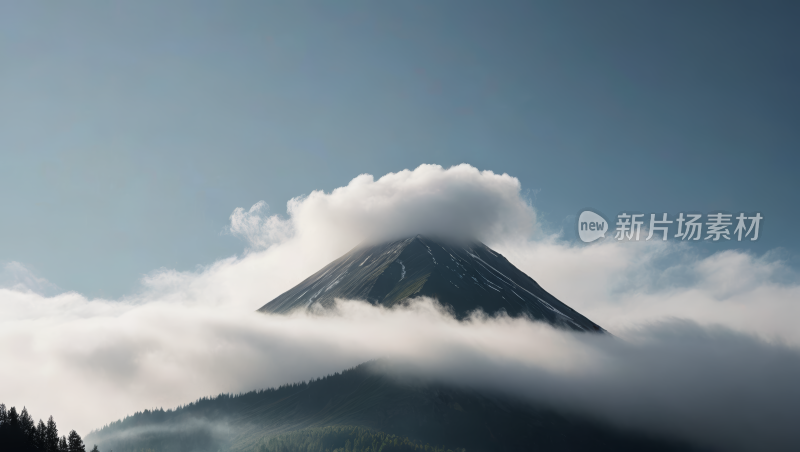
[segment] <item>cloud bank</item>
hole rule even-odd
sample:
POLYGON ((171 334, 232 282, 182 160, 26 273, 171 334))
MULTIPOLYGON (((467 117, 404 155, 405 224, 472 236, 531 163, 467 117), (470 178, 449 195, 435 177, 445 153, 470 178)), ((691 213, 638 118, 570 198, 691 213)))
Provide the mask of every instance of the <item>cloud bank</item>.
POLYGON ((62 305, 51 313, 76 312, 67 306, 84 310, 70 319, 55 319, 53 315, 34 314, 3 329, 3 338, 16 337, 16 342, 3 341, 2 355, 15 366, 13 374, 3 376, 3 388, 15 387, 13 398, 25 403, 33 414, 55 412, 57 419, 85 433, 109 421, 148 407, 177 406, 207 394, 247 391, 325 375, 377 357, 388 357, 413 375, 474 387, 498 390, 567 411, 585 413, 621 427, 642 430, 728 450, 792 450, 800 444, 792 416, 800 399, 800 352, 795 348, 770 342, 723 327, 704 327, 689 321, 671 320, 620 331, 622 337, 600 337, 557 330, 547 325, 521 319, 476 317, 465 323, 458 322, 428 299, 404 309, 388 310, 357 302, 341 302, 337 313, 278 316, 205 308, 192 309, 156 302, 137 307, 117 308, 94 302, 57 297, 43 303, 62 305))
POLYGON ((511 261, 554 295, 605 328, 612 331, 633 328, 642 323, 667 318, 684 318, 706 325, 721 325, 774 342, 786 342, 800 347, 800 331, 794 320, 800 318, 800 285, 797 273, 781 260, 779 253, 767 253, 761 256, 729 249, 702 258, 685 243, 618 242, 606 241, 588 246, 570 245, 551 238, 496 247, 511 261))
MULTIPOLYGON (((9 405, 25 405, 38 418, 52 414, 61 424, 83 433, 144 408, 177 406, 207 395, 251 390, 321 376, 385 355, 424 375, 464 384, 505 390, 522 397, 584 412, 623 426, 670 434, 726 449, 757 450, 760 443, 775 448, 800 446, 787 421, 800 398, 791 383, 798 380, 800 335, 792 320, 800 317, 800 286, 794 273, 774 255, 757 256, 732 250, 701 258, 681 244, 604 242, 578 247, 549 236, 530 241, 536 214, 521 195, 518 180, 462 165, 448 169, 427 165, 378 178, 364 174, 330 193, 317 192, 289 201, 287 217, 267 216, 265 203, 233 212, 229 231, 248 240, 249 251, 214 263, 193 273, 158 269, 143 279, 141 291, 120 300, 88 299, 77 293, 41 294, 46 281, 31 274, 0 290, 0 356, 7 371, 0 373, 0 400, 9 405), (523 320, 484 317, 460 324, 427 303, 394 312, 355 303, 343 303, 338 314, 283 316, 256 315, 253 311, 362 241, 422 233, 439 236, 450 229, 459 237, 477 237, 495 248, 554 295, 616 335, 605 338, 572 334, 523 320)), ((29 274, 14 266, 16 274, 29 274)))

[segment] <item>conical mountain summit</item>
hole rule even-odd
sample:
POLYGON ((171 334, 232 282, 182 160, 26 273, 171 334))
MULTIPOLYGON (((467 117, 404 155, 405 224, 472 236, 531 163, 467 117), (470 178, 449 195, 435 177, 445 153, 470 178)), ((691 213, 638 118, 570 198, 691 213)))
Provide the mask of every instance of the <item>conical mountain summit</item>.
POLYGON ((580 331, 604 331, 600 327, 550 294, 501 255, 479 242, 462 245, 455 245, 418 235, 413 237, 372 246, 359 246, 328 265, 296 286, 260 308, 260 312, 287 313, 296 309, 307 309, 316 303, 326 307, 332 306, 336 298, 365 300, 371 303, 391 307, 412 297, 425 296, 437 299, 442 304, 451 307, 458 318, 463 318, 479 308, 490 314, 503 310, 512 316, 523 315, 558 326, 580 331))

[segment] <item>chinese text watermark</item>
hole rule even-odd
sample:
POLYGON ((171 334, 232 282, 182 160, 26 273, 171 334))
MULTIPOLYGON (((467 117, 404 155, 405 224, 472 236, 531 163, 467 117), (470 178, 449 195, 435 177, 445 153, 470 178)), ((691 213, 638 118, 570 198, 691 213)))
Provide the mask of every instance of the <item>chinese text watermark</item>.
MULTIPOLYGON (((633 241, 659 239, 665 241, 671 237, 682 240, 689 241, 709 240, 713 241, 732 240, 741 241, 747 239, 754 241, 758 239, 760 223, 763 218, 759 212, 752 216, 741 213, 734 218, 733 214, 715 213, 706 215, 704 219, 702 214, 679 213, 676 219, 669 219, 667 213, 658 214, 650 214, 648 222, 645 214, 630 214, 623 212, 617 216, 616 228, 614 238, 619 241, 626 240, 633 241), (647 234, 645 238, 642 229, 647 225, 647 234), (672 236, 670 228, 676 228, 676 233, 672 236), (730 232, 734 224, 736 219, 736 227, 730 232)), ((578 220, 578 232, 581 240, 588 243, 605 236, 608 225, 603 217, 594 212, 587 210, 581 213, 578 220)))

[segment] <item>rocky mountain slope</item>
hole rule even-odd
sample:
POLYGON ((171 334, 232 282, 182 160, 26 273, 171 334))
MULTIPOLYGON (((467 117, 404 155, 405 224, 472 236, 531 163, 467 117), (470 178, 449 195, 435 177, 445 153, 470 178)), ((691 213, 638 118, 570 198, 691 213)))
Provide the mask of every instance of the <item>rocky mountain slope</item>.
POLYGON ((512 316, 525 315, 538 320, 575 330, 599 332, 602 328, 565 304, 546 291, 530 277, 518 269, 500 254, 481 243, 451 244, 418 235, 410 238, 377 245, 358 247, 328 265, 296 286, 260 308, 262 312, 287 313, 297 309, 307 309, 316 304, 326 307, 331 306, 336 298, 365 300, 371 303, 391 307, 412 297, 425 296, 435 298, 441 303, 452 308, 457 317, 462 318, 479 308, 490 314, 503 310, 512 316))

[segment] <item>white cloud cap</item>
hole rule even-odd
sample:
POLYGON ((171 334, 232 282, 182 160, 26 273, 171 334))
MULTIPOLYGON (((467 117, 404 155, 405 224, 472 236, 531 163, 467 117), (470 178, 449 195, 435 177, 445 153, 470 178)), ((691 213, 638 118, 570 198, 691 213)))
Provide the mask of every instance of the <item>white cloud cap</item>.
POLYGON ((253 248, 264 248, 292 235, 306 239, 326 238, 353 244, 363 240, 382 241, 420 234, 453 239, 525 238, 532 232, 536 219, 534 210, 520 195, 521 185, 518 179, 508 175, 479 170, 465 163, 446 169, 438 165, 422 165, 413 170, 390 173, 376 180, 369 174, 359 175, 346 186, 337 188, 330 193, 315 190, 307 196, 294 198, 288 202, 288 219, 282 219, 276 215, 264 218, 266 203, 256 203, 248 212, 241 208, 236 209, 231 217, 231 232, 246 239, 253 248))

